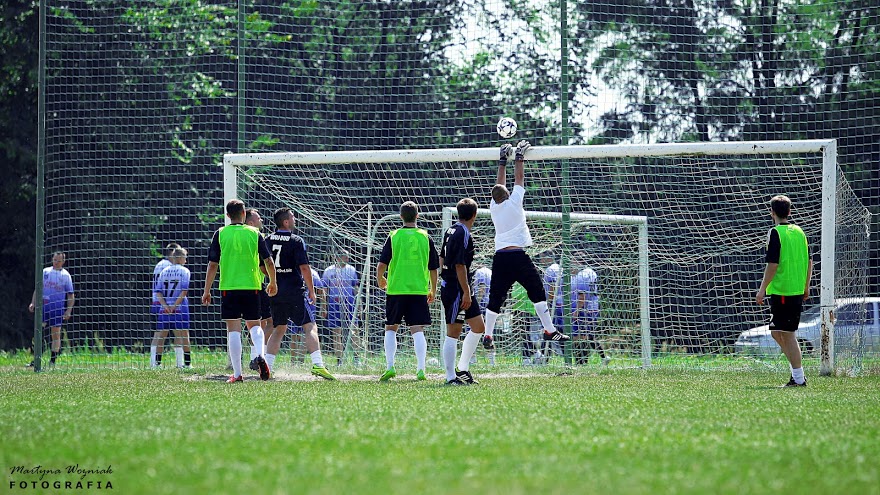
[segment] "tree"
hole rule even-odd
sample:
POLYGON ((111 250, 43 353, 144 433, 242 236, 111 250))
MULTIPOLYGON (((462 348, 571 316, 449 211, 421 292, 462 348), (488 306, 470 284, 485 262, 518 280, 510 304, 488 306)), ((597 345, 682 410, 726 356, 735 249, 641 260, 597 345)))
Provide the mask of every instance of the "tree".
POLYGON ((0 299, 0 314, 6 315, 0 322, 0 349, 16 349, 30 346, 34 318, 27 310, 34 286, 34 241, 36 174, 37 104, 38 14, 33 2, 22 0, 11 0, 0 6, 0 49, 4 54, 0 77, 0 169, 0 193, 7 216, 0 225, 0 237, 4 240, 0 249, 0 286, 4 287, 4 297, 0 299))

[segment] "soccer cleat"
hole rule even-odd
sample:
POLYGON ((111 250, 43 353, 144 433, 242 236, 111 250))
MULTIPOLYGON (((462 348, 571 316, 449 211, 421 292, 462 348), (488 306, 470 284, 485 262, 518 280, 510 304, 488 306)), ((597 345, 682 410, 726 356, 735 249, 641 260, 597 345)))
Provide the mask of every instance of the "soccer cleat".
POLYGON ((450 386, 468 386, 468 384, 464 382, 457 377, 455 379, 449 380, 445 382, 445 385, 450 386))
MULTIPOLYGON (((250 361, 249 366, 250 369, 255 371, 259 371, 260 368, 257 362, 257 358, 255 358, 250 361)), ((230 368, 233 365, 229 364, 230 368)))
POLYGON ((604 367, 608 367, 608 366, 610 362, 610 358, 606 357, 601 359, 601 366, 604 367))
POLYGON ((794 376, 791 376, 789 382, 782 386, 781 388, 796 387, 805 387, 807 386, 806 379, 804 379, 804 383, 800 384, 796 383, 793 377, 794 376))
POLYGON ((337 381, 337 379, 331 374, 329 372, 324 366, 313 365, 311 369, 311 374, 325 379, 331 381, 337 381))
POLYGON ((227 383, 243 382, 243 376, 237 376, 239 377, 231 376, 227 381, 227 383))
POLYGON ((383 373, 379 380, 381 382, 385 382, 391 379, 392 378, 396 377, 396 371, 394 367, 391 367, 383 373))
POLYGON ((570 340, 570 336, 568 336, 559 331, 556 331, 552 333, 549 333, 545 331, 543 335, 544 340, 548 341, 565 342, 570 340))
POLYGON ((34 361, 33 359, 27 366, 27 367, 32 368, 35 366, 34 361))
POLYGON ((261 380, 265 381, 269 379, 271 375, 270 370, 268 364, 262 356, 257 356, 254 361, 258 367, 261 380))
POLYGON ((474 379, 470 372, 466 370, 464 371, 456 369, 456 379, 468 385, 475 384, 479 384, 479 382, 474 379))
POLYGON ((424 370, 417 370, 416 378, 418 381, 422 381, 426 380, 426 378, 424 370))
POLYGON ((482 339, 483 346, 486 350, 490 351, 495 350, 494 340, 492 336, 490 336, 484 335, 482 339))

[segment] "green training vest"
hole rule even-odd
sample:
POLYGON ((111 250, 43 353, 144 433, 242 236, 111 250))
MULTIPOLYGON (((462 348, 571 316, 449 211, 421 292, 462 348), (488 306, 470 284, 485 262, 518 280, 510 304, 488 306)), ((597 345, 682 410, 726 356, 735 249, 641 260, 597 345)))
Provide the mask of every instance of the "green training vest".
POLYGON ((809 261, 808 247, 806 237, 801 228, 792 224, 782 224, 774 227, 779 237, 781 245, 778 269, 767 289, 767 294, 787 296, 804 295, 809 261))
POLYGON ((260 237, 257 229, 247 225, 236 224, 226 226, 220 229, 219 240, 221 253, 220 258, 220 290, 259 290, 264 276, 259 267, 259 259, 258 244, 260 237))
POLYGON ((424 229, 408 228, 401 228, 391 232, 392 257, 388 269, 386 294, 391 295, 428 295, 430 291, 430 280, 428 267, 430 247, 429 235, 424 229))

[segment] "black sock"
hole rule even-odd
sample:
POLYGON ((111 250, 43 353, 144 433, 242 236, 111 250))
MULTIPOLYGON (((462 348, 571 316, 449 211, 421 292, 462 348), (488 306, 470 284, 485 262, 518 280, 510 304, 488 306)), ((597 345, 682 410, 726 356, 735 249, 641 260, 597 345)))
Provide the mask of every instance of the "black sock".
POLYGON ((60 351, 51 351, 50 363, 53 364, 55 363, 57 358, 60 353, 60 351))
POLYGON ((184 352, 184 362, 185 366, 190 366, 191 364, 191 356, 190 352, 184 352))
POLYGON ((157 353, 156 356, 156 364, 157 366, 161 365, 162 354, 157 353))

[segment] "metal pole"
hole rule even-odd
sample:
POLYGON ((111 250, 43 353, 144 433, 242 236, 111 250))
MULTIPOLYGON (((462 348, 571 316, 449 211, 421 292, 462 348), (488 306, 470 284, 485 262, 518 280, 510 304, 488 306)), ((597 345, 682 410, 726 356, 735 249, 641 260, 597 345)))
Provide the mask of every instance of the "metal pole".
POLYGON ((834 323, 836 308, 835 282, 836 270, 836 229, 837 187, 837 155, 836 140, 832 140, 823 150, 822 214, 821 237, 821 252, 820 299, 821 312, 820 341, 820 375, 825 376, 831 375, 834 371, 835 363, 835 346, 834 323))
MULTIPOLYGON (((571 335, 572 329, 571 313, 567 309, 571 307, 571 284, 570 267, 571 263, 568 251, 571 244, 571 220, 570 177, 569 160, 564 157, 561 161, 561 183, 560 190, 562 197, 562 243, 563 247, 560 262, 560 269, 562 278, 564 333, 571 335)), ((568 145, 569 135, 568 116, 569 112, 568 91, 568 51, 567 0, 562 0, 560 4, 561 8, 560 17, 561 52, 561 79, 560 98, 561 120, 561 135, 562 145, 568 145)), ((572 345, 570 343, 564 346, 564 359, 566 364, 572 364, 572 345)), ((555 311, 555 302, 554 307, 550 309, 552 315, 555 311)))
POLYGON ((46 102, 45 97, 46 87, 46 20, 47 0, 41 0, 39 10, 38 103, 37 169, 36 188, 36 208, 34 282, 35 287, 33 332, 34 368, 35 372, 41 371, 41 364, 43 337, 42 327, 43 313, 43 284, 42 269, 44 253, 45 180, 46 146, 46 102))
POLYGON ((245 133, 246 129, 245 120, 245 40, 246 33, 245 28, 245 0, 238 0, 238 7, 237 30, 237 88, 236 92, 237 114, 236 151, 243 154, 245 148, 245 133))

